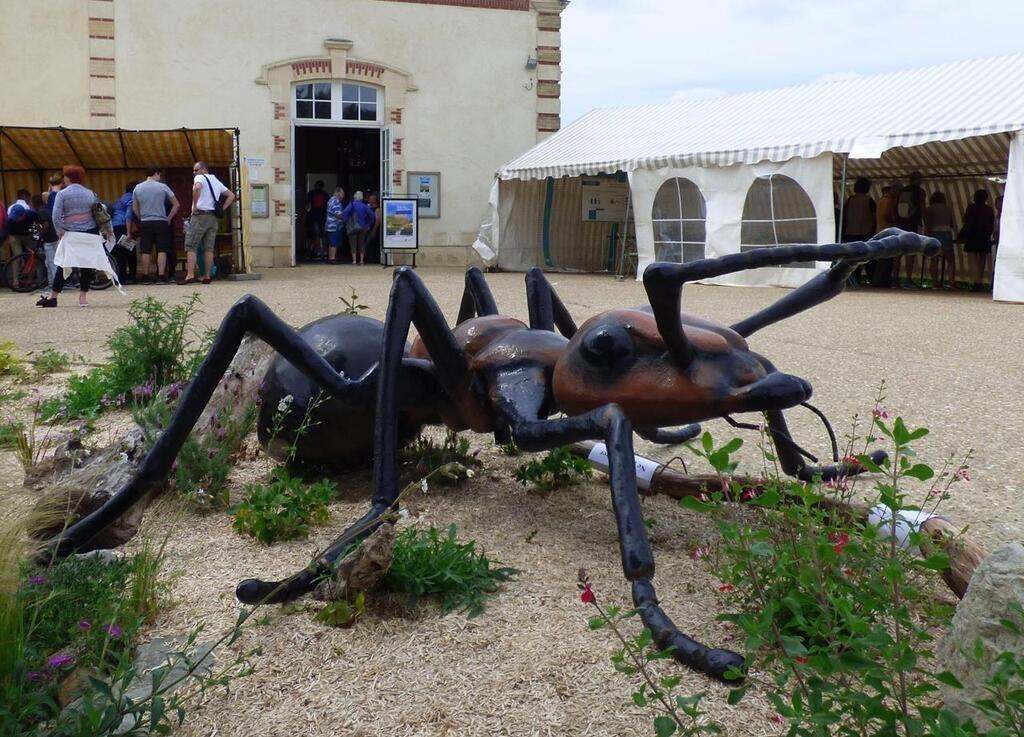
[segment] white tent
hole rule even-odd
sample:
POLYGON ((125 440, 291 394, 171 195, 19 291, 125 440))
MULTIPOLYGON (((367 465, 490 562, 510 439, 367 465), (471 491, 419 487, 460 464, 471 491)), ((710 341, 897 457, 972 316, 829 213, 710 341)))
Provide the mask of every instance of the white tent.
MULTIPOLYGON (((839 185, 867 175, 878 185, 916 170, 923 174, 925 191, 942 190, 960 214, 977 188, 986 188, 993 197, 1004 194, 995 282, 995 299, 1024 301, 1024 90, 1024 54, 807 85, 649 106, 593 110, 500 169, 491 200, 496 212, 490 224, 491 261, 511 270, 539 266, 586 270, 614 269, 624 250, 636 253, 639 274, 653 260, 688 260, 778 244, 835 241, 834 192, 839 185), (635 249, 627 238, 635 232, 635 249)), ((817 263, 728 276, 728 283, 798 286, 828 264, 817 263)))

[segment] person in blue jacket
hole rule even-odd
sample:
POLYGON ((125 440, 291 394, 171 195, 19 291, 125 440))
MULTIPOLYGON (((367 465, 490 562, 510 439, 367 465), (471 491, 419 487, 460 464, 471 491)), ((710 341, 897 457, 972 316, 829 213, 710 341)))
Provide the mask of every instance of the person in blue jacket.
POLYGON ((138 182, 129 182, 126 186, 125 193, 113 204, 111 216, 111 223, 114 233, 116 245, 111 253, 115 260, 117 267, 119 280, 123 283, 136 281, 137 261, 135 248, 124 247, 124 241, 131 237, 134 215, 132 207, 133 191, 138 182))
POLYGON ((363 201, 364 196, 362 191, 356 191, 352 201, 342 211, 341 218, 345 225, 353 257, 353 263, 361 265, 365 264, 366 237, 369 231, 373 226, 376 220, 376 216, 373 210, 363 201))

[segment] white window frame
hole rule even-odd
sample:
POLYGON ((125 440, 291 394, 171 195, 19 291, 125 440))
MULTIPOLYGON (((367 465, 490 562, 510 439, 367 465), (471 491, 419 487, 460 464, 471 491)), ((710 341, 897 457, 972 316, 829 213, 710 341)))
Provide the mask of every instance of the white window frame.
MULTIPOLYGON (((292 84, 291 110, 292 120, 296 126, 328 126, 370 128, 381 128, 384 123, 383 119, 385 103, 383 87, 347 80, 306 80, 292 84), (298 108, 297 89, 302 85, 331 84, 331 118, 298 117, 298 108), (376 117, 373 121, 363 120, 350 120, 342 118, 344 102, 342 98, 343 85, 353 85, 357 87, 371 89, 376 92, 376 117)), ((316 99, 310 99, 314 106, 315 111, 316 99)))
POLYGON ((674 177, 664 181, 655 194, 654 202, 652 206, 652 227, 654 238, 655 255, 657 252, 659 244, 680 245, 680 253, 681 263, 692 262, 706 257, 707 249, 706 200, 698 185, 687 177, 674 177), (683 223, 704 223, 705 235, 703 242, 684 240, 677 241, 658 239, 656 225, 660 223, 679 223, 681 239, 684 232, 683 223), (663 188, 670 183, 674 183, 680 214, 680 218, 654 218, 654 209, 657 204, 658 196, 663 188), (701 198, 705 211, 705 216, 701 218, 683 218, 684 211, 679 183, 681 180, 690 183, 701 198), (698 258, 687 261, 685 254, 687 245, 700 246, 703 254, 698 258))
MULTIPOLYGON (((814 224, 814 232, 817 234, 818 219, 814 203, 802 185, 792 177, 779 173, 774 173, 758 177, 751 183, 744 201, 744 212, 750 191, 757 182, 767 179, 769 187, 769 203, 771 215, 771 219, 762 219, 748 218, 741 215, 741 228, 740 253, 757 249, 783 246, 806 245, 817 243, 817 236, 812 241, 798 243, 788 242, 780 242, 776 225, 777 223, 794 222, 810 222, 814 224), (784 177, 794 183, 804 195, 814 214, 813 217, 793 218, 776 218, 774 206, 774 181, 775 177, 784 177), (742 226, 748 223, 771 223, 773 236, 775 244, 745 244, 742 240, 742 226)), ((815 268, 815 262, 794 262, 787 266, 794 268, 815 268)))

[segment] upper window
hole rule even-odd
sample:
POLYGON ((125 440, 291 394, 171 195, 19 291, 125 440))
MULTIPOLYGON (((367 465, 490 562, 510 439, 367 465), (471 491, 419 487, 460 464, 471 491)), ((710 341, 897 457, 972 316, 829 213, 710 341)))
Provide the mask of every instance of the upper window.
MULTIPOLYGON (((746 251, 754 248, 817 243, 817 219, 812 201, 800 185, 789 177, 777 173, 757 178, 749 188, 744 205, 742 217, 740 251, 746 251)), ((810 268, 814 266, 811 261, 789 264, 794 267, 810 268)))
POLYGON ((376 123, 379 119, 379 89, 371 86, 347 83, 315 82, 295 85, 295 119, 344 121, 366 123, 376 123))
POLYGON ((655 198, 652 215, 654 233, 655 259, 661 261, 684 263, 704 258, 706 238, 706 212, 705 201, 698 187, 690 180, 683 178, 675 178, 667 181, 661 186, 655 198))

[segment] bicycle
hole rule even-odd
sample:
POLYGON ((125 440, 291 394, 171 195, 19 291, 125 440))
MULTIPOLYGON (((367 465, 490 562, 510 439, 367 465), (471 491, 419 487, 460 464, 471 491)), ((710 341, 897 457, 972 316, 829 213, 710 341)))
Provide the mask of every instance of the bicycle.
POLYGON ((40 239, 35 239, 32 249, 13 256, 3 264, 3 275, 5 284, 14 292, 25 293, 45 288, 48 284, 48 274, 46 266, 44 246, 40 239))

